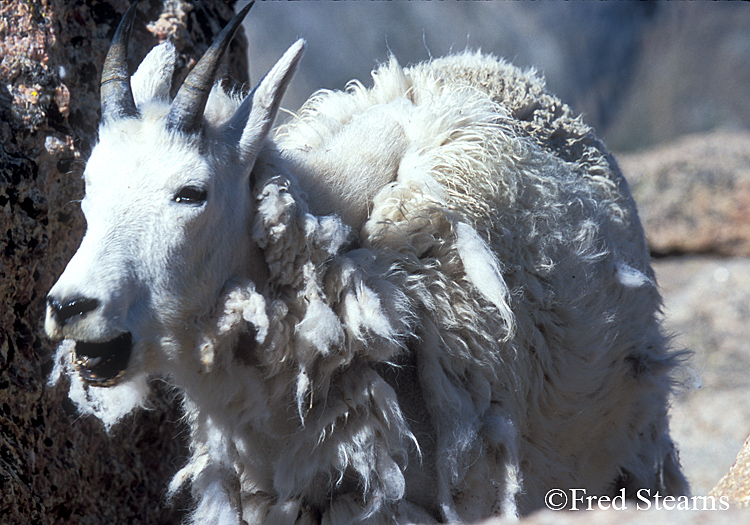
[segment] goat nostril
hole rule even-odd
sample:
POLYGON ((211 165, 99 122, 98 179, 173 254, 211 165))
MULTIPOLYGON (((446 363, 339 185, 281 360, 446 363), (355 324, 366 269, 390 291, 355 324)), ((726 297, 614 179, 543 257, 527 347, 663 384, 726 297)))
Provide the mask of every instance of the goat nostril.
POLYGON ((76 298, 71 300, 59 301, 52 297, 48 297, 47 302, 51 309, 52 314, 60 325, 65 325, 67 321, 76 316, 82 316, 89 312, 95 310, 99 305, 98 299, 84 298, 76 298))

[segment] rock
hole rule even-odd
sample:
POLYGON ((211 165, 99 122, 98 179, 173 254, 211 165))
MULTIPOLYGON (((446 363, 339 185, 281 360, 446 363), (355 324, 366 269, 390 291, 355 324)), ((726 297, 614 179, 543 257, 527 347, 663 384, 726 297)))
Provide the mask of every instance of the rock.
MULTIPOLYGON (((78 246, 85 226, 77 201, 83 196, 82 162, 95 142, 99 108, 98 79, 111 36, 130 0, 50 0, 46 2, 0 2, 0 514, 2 523, 170 523, 179 521, 179 513, 165 507, 162 500, 166 484, 187 456, 180 434, 184 432, 176 402, 162 390, 153 400, 152 410, 142 412, 108 436, 97 421, 79 417, 66 397, 67 385, 47 386, 53 344, 42 334, 46 294, 78 246)), ((180 0, 141 0, 129 53, 133 68, 158 39, 146 28, 149 21, 159 21, 156 37, 178 35, 179 66, 183 67, 199 56, 233 14, 232 2, 193 3, 180 0)), ((245 47, 240 36, 230 51, 232 64, 244 64, 233 72, 235 79, 246 80, 245 47)))
POLYGON ((705 495, 728 470, 747 436, 750 425, 750 337, 750 326, 746 321, 750 304, 750 259, 691 256, 657 260, 654 265, 665 303, 665 330, 673 336, 672 345, 678 349, 686 348, 694 353, 686 374, 678 379, 683 383, 677 390, 671 413, 671 430, 680 452, 680 458, 695 495, 705 495))
POLYGON ((750 131, 723 130, 708 134, 687 136, 675 142, 637 153, 618 156, 618 161, 631 186, 652 252, 658 254, 709 253, 724 255, 750 255, 750 131))
POLYGON ((717 497, 726 496, 732 504, 741 507, 750 507, 750 438, 748 438, 730 470, 719 482, 712 490, 709 494, 717 497))

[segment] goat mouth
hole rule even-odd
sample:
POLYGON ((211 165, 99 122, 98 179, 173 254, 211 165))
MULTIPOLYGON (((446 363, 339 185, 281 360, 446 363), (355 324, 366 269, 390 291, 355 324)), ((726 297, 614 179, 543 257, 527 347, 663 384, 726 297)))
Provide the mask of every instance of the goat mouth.
POLYGON ((84 381, 93 386, 114 386, 125 373, 130 357, 132 349, 132 334, 124 333, 115 338, 104 342, 88 342, 76 341, 75 348, 75 362, 77 370, 84 381))

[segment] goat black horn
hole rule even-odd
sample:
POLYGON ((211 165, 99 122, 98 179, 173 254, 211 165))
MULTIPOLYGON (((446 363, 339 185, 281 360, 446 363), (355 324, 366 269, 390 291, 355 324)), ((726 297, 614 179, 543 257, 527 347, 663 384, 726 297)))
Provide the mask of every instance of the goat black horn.
POLYGON ((127 65, 127 57, 128 45, 136 13, 137 1, 134 1, 124 15, 116 31, 106 57, 102 73, 100 88, 102 119, 129 117, 138 117, 139 114, 135 104, 131 88, 127 65))
POLYGON ((254 2, 252 1, 239 11, 221 32, 213 43, 189 74, 180 88, 173 101, 167 119, 167 125, 168 129, 190 133, 200 129, 204 111, 209 94, 212 88, 216 74, 222 58, 229 44, 254 2))

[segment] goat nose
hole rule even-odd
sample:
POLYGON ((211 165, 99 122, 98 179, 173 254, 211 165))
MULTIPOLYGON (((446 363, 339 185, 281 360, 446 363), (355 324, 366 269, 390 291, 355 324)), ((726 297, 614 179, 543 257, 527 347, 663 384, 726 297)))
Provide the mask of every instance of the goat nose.
POLYGON ((61 301, 53 297, 48 296, 47 301, 53 317, 60 326, 64 326, 69 320, 75 316, 82 316, 87 313, 96 309, 99 305, 99 300, 82 297, 61 301))

